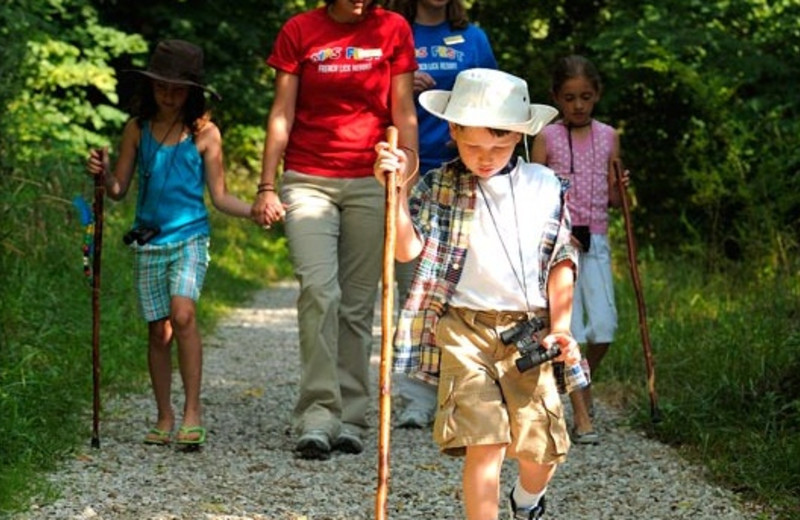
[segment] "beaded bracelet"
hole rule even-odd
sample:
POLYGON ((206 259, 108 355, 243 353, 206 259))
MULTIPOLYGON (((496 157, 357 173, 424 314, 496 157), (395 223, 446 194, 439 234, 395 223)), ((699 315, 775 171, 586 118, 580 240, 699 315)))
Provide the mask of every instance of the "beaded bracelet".
POLYGON ((270 186, 271 187, 259 187, 257 191, 257 195, 266 192, 276 192, 275 188, 270 186))

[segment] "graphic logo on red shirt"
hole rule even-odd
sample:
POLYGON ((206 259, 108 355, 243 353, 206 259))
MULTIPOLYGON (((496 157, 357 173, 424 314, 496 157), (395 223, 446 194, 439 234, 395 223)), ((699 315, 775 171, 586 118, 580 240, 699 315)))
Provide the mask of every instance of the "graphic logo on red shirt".
POLYGON ((311 54, 309 58, 313 62, 323 62, 330 59, 339 59, 341 56, 342 47, 336 47, 330 48, 322 49, 311 54))
POLYGON ((344 57, 349 60, 375 60, 380 58, 383 54, 381 48, 371 48, 347 47, 343 53, 341 47, 333 47, 318 50, 312 53, 308 58, 315 63, 320 63, 329 60, 335 60, 344 57))

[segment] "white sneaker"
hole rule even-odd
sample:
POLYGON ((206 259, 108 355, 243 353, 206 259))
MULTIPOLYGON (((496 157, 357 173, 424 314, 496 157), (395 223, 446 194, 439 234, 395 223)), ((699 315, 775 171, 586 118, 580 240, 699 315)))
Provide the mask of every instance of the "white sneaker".
POLYGON ((546 509, 546 503, 545 496, 541 497, 536 505, 531 507, 523 508, 517 506, 513 497, 513 488, 509 496, 510 504, 510 520, 536 520, 540 519, 544 516, 546 509))

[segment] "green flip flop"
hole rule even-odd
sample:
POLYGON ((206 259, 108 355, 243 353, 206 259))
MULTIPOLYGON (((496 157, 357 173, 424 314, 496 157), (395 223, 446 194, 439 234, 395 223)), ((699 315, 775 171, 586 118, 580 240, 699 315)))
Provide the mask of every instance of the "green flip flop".
POLYGON ((182 445, 199 446, 204 444, 206 439, 206 429, 202 426, 181 426, 175 439, 175 443, 182 445))
POLYGON ((145 444, 154 445, 166 445, 170 444, 171 440, 171 432, 154 427, 153 427, 148 430, 143 441, 145 444))

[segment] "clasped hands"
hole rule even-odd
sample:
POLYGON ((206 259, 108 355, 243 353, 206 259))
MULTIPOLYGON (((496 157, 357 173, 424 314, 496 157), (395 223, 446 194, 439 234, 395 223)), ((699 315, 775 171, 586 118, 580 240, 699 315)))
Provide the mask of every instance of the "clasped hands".
POLYGON ((258 193, 251 207, 251 218, 257 224, 268 230, 276 222, 283 220, 286 209, 275 190, 270 190, 258 193))

